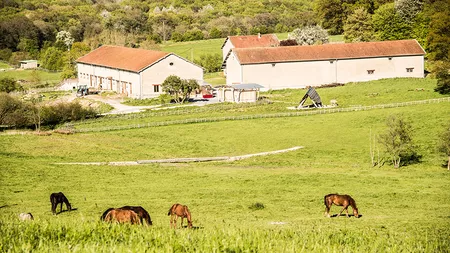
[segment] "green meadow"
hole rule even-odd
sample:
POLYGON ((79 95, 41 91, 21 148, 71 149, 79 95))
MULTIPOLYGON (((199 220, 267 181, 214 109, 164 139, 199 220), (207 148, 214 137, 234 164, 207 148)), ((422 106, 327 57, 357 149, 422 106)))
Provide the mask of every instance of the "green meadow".
MULTIPOLYGON (((450 174, 442 165, 447 157, 437 151, 439 135, 449 123, 450 103, 445 102, 422 104, 393 108, 288 117, 278 117, 163 126, 114 131, 97 131, 67 135, 55 134, 44 136, 7 132, 0 134, 0 252, 450 252, 450 174), (385 120, 390 114, 406 118, 413 127, 413 138, 422 157, 421 162, 395 169, 387 161, 381 166, 371 167, 370 150, 371 136, 386 131, 385 120), (63 163, 130 161, 173 158, 233 156, 285 149, 296 146, 304 147, 295 151, 232 161, 193 163, 148 164, 128 166, 68 164, 63 163), (150 213, 154 225, 150 227, 141 226, 108 224, 100 221, 101 214, 109 207, 119 207, 126 205, 140 205, 150 213), (356 201, 361 217, 324 217, 323 195, 336 192, 351 195, 356 201), (167 211, 173 203, 187 204, 191 210, 194 228, 170 229, 167 211), (51 215, 49 194, 63 191, 76 210, 51 215), (20 212, 31 212, 36 220, 25 222, 19 221, 18 216, 20 212)), ((306 90, 285 90, 262 93, 271 102, 245 105, 222 104, 198 108, 183 107, 162 112, 147 112, 131 115, 113 116, 73 123, 74 129, 82 129, 150 122, 232 115, 270 114, 288 112, 287 106, 296 106, 306 90)), ((325 105, 333 98, 344 108, 443 98, 432 90, 437 82, 432 79, 392 79, 363 83, 354 83, 339 87, 317 89, 325 105)), ((336 215, 341 209, 333 205, 331 212, 336 215)), ((382 147, 378 145, 380 157, 384 157, 382 147)))

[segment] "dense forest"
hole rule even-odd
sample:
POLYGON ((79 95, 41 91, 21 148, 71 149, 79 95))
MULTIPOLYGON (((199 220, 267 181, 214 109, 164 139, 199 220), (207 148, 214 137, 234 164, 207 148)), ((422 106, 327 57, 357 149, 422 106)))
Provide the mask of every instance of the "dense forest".
POLYGON ((0 60, 15 64, 24 59, 40 59, 41 67, 51 70, 63 70, 63 77, 75 76, 74 59, 103 44, 110 44, 151 49, 166 41, 185 41, 221 38, 231 35, 242 35, 262 33, 283 33, 311 26, 320 26, 332 35, 343 34, 346 42, 361 41, 406 39, 417 39, 428 53, 427 57, 432 60, 441 60, 448 61, 450 52, 450 5, 448 0, 397 0, 393 1, 383 0, 199 0, 0 0, 0 60))

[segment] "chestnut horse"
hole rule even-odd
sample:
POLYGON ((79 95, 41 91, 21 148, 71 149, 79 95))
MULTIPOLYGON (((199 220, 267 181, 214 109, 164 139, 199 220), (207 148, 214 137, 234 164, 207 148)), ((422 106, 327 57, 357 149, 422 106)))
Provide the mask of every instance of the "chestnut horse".
POLYGON ((140 220, 138 216, 134 211, 130 210, 123 210, 119 208, 115 209, 113 209, 109 211, 106 215, 104 219, 106 221, 111 221, 109 222, 115 221, 119 223, 123 223, 140 224, 140 220))
POLYGON ((192 224, 191 215, 189 210, 187 206, 185 205, 178 204, 174 204, 169 210, 167 214, 171 216, 170 221, 170 223, 171 227, 176 228, 176 224, 178 217, 181 217, 181 227, 183 227, 183 224, 184 218, 187 218, 188 224, 188 228, 192 228, 192 224))
POLYGON ((139 206, 124 206, 119 209, 126 210, 131 210, 135 212, 137 214, 141 224, 143 224, 152 225, 152 221, 150 216, 149 214, 143 207, 139 206), (145 224, 144 222, 145 220, 145 224))
POLYGON ((58 205, 59 203, 60 205, 60 212, 62 212, 62 208, 63 202, 66 206, 66 207, 69 211, 72 210, 71 204, 69 202, 65 195, 61 192, 57 193, 52 193, 50 196, 51 206, 52 204, 51 210, 53 214, 56 214, 56 209, 58 205))
POLYGON ((343 208, 339 214, 338 216, 340 216, 345 209, 346 211, 346 216, 349 217, 348 211, 348 207, 350 206, 352 207, 354 216, 357 218, 359 217, 358 211, 355 200, 350 196, 349 195, 329 194, 325 196, 324 197, 324 203, 326 207, 325 210, 325 215, 330 218, 330 214, 329 214, 331 206, 334 204, 338 206, 343 206, 343 208))

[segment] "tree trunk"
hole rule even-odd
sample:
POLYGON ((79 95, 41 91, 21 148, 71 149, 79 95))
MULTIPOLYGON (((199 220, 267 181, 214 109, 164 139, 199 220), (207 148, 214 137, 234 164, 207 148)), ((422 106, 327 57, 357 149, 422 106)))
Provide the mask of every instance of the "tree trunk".
POLYGON ((449 171, 450 169, 450 156, 449 154, 448 160, 448 164, 447 165, 449 171))

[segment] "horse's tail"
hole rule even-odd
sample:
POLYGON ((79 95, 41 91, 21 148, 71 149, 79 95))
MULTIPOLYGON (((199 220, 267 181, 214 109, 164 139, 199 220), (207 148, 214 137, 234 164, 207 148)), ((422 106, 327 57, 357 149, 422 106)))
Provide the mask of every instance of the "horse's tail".
POLYGON ((106 220, 106 216, 110 213, 110 211, 114 209, 115 208, 109 208, 102 214, 101 219, 102 221, 106 220))

